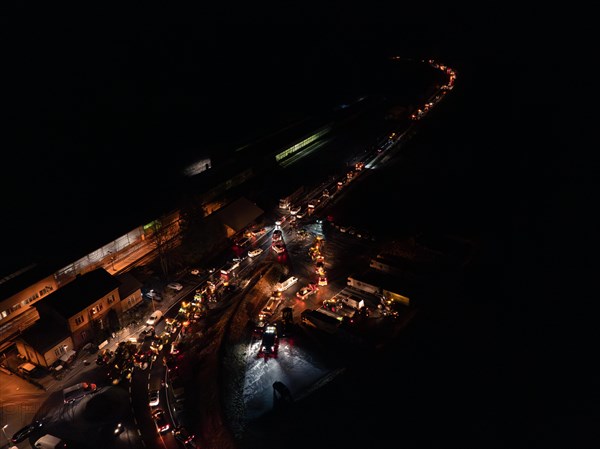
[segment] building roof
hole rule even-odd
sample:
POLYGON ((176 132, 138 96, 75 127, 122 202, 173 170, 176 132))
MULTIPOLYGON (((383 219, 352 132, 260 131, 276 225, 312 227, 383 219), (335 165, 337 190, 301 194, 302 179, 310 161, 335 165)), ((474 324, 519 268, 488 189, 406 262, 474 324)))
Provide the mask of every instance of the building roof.
POLYGON ((423 286, 415 282, 412 279, 397 275, 391 274, 375 269, 370 268, 362 272, 353 274, 349 277, 374 286, 380 287, 384 290, 403 295, 403 296, 422 295, 424 292, 423 286))
POLYGON ((142 288, 142 283, 134 276, 130 272, 126 272, 118 275, 116 277, 121 284, 119 287, 119 295, 122 300, 126 298, 133 293, 138 290, 142 288))
POLYGON ((34 305, 36 307, 40 305, 49 307, 53 309, 66 319, 70 318, 113 290, 118 288, 121 284, 119 280, 102 268, 99 268, 84 274, 79 275, 72 281, 44 298, 34 305))
POLYGON ((31 264, 29 265, 15 268, 4 273, 0 273, 0 301, 8 298, 18 293, 39 281, 52 275, 59 267, 46 264, 31 264))
POLYGON ((20 334, 19 339, 22 340, 35 349, 38 353, 43 354, 52 348, 57 344, 69 337, 70 335, 69 331, 65 323, 52 320, 45 320, 43 319, 38 321, 20 334))
POLYGON ((236 200, 219 210, 215 213, 220 222, 237 232, 241 231, 243 229, 264 213, 264 211, 246 198, 243 197, 236 200))

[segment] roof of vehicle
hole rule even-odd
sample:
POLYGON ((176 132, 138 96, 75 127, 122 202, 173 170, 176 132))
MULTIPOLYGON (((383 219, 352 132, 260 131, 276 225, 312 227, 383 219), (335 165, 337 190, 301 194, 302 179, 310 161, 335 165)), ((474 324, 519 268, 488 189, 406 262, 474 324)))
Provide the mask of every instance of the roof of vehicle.
POLYGON ((49 434, 45 434, 37 440, 36 441, 35 446, 38 447, 38 443, 54 445, 56 445, 62 442, 63 441, 59 438, 53 435, 49 434))

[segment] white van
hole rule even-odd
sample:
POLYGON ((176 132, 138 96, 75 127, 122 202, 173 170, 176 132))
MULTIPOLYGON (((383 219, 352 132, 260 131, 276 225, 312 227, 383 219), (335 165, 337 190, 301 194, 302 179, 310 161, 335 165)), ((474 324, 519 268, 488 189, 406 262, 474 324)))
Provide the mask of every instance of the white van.
POLYGON ((59 449, 66 448, 66 443, 61 439, 53 435, 47 434, 37 440, 34 445, 35 448, 46 449, 59 449))
POLYGON ((150 326, 154 326, 159 322, 163 315, 163 313, 159 310, 155 310, 152 314, 145 323, 150 326))

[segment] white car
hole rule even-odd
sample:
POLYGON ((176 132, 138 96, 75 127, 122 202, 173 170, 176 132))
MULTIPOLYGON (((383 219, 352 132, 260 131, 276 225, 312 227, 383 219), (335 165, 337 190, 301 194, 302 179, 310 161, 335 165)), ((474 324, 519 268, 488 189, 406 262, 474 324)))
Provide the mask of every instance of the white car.
POLYGON ((158 406, 160 401, 159 400, 159 395, 160 391, 158 390, 151 390, 149 393, 149 406, 154 407, 158 406))
POLYGON ((156 309, 148 319, 146 322, 147 325, 150 326, 154 327, 160 320, 163 316, 163 315, 162 311, 156 309))
POLYGON ((253 257, 255 257, 259 255, 263 252, 263 249, 259 248, 258 248, 248 251, 248 256, 253 257))
POLYGON ((196 268, 194 269, 193 269, 189 272, 193 275, 200 275, 200 270, 196 268))
POLYGON ((167 288, 177 291, 181 291, 183 289, 183 285, 179 283, 175 282, 173 282, 168 284, 167 283, 167 288))

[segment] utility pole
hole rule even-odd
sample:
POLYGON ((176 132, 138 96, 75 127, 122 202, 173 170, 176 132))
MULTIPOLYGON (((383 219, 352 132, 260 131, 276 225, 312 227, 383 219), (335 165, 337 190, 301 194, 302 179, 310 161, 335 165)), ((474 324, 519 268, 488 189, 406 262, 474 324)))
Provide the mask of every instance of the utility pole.
POLYGON ((116 271, 114 264, 115 258, 116 260, 116 255, 113 254, 112 251, 109 250, 108 253, 110 255, 110 259, 113 272, 114 271, 116 271))

